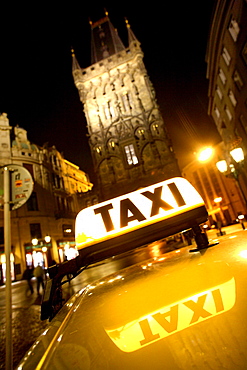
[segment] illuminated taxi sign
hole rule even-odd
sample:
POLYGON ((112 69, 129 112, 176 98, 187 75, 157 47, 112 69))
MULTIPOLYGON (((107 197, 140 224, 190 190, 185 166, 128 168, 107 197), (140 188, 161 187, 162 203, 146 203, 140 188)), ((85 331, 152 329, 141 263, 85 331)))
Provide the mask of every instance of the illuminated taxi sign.
POLYGON ((202 198, 190 183, 184 178, 176 177, 156 184, 95 205, 82 210, 78 215, 76 221, 76 242, 78 249, 80 249, 100 241, 133 231, 172 217, 204 205, 202 198))
POLYGON ((213 288, 174 303, 170 306, 163 307, 156 311, 150 313, 121 327, 109 330, 109 328, 104 330, 119 349, 125 352, 132 352, 144 347, 182 330, 230 310, 235 305, 236 299, 236 294, 235 279, 233 278, 228 281, 213 288))

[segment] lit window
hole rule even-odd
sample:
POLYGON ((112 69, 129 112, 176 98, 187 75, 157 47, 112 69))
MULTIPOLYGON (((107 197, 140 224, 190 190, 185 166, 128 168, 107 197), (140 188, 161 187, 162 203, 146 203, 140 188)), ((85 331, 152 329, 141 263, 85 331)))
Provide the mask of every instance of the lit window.
POLYGON ((74 236, 74 232, 72 226, 73 225, 67 224, 63 224, 62 226, 63 232, 63 236, 66 237, 70 236, 72 237, 74 236))
POLYGON ((218 85, 216 88, 216 91, 220 99, 221 100, 223 96, 221 91, 218 85))
POLYGON ((229 66, 231 59, 230 55, 227 49, 224 47, 223 50, 222 55, 225 62, 228 66, 229 66))
POLYGON ((240 29, 238 24, 236 20, 232 19, 231 21, 228 29, 232 37, 235 42, 237 41, 237 39, 240 29))
POLYGON ((228 95, 230 100, 231 100, 231 102, 233 105, 235 107, 237 103, 237 101, 235 97, 233 92, 230 90, 228 95))
POLYGON ((160 131, 159 133, 159 125, 158 124, 154 124, 153 127, 157 134, 159 135, 160 131))
POLYGON ((214 110, 215 114, 218 119, 220 117, 220 113, 217 107, 215 105, 214 110))
POLYGON ((142 139, 144 140, 145 139, 144 130, 143 129, 139 129, 138 132, 142 139))
POLYGON ((243 58, 246 64, 247 64, 247 42, 246 42, 243 48, 242 53, 243 58))
POLYGON ((106 102, 108 103, 103 106, 104 108, 105 118, 108 119, 115 117, 115 112, 113 107, 110 102, 106 102))
POLYGON ((95 149, 98 154, 101 154, 102 153, 102 149, 101 146, 97 146, 95 149))
POLYGON ((226 77, 222 69, 219 69, 219 76, 223 84, 227 83, 226 82, 226 77))
POLYGON ((122 99, 125 112, 126 111, 130 111, 128 110, 132 109, 131 104, 131 99, 130 94, 126 92, 126 94, 125 92, 122 96, 122 99))
POLYGON ((132 144, 125 146, 125 151, 127 159, 128 164, 130 165, 134 165, 138 163, 138 159, 135 153, 135 150, 133 144, 132 144))
POLYGON ((228 107, 226 105, 225 107, 225 111, 229 120, 231 121, 232 119, 232 115, 228 107))
POLYGON ((243 85, 243 81, 240 75, 236 69, 233 75, 233 79, 235 83, 239 90, 241 90, 241 88, 242 88, 244 84, 243 85))

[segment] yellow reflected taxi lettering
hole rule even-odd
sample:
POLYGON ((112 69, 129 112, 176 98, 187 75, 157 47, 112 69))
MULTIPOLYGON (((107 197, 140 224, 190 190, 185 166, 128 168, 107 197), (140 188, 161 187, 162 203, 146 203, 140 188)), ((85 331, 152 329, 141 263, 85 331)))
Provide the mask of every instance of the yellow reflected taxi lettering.
POLYGON ((235 284, 235 278, 232 279, 220 285, 209 290, 195 295, 184 300, 178 302, 168 307, 164 307, 159 310, 129 323, 123 327, 109 330, 105 329, 108 335, 118 347, 125 352, 132 352, 163 338, 188 328, 203 321, 230 310, 235 304, 236 299, 235 284))

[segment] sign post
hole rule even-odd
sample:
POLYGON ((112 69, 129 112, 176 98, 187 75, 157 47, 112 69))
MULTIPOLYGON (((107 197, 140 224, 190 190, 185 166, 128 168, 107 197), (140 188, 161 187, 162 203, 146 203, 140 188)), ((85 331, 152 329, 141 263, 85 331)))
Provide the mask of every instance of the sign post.
POLYGON ((7 165, 2 167, 3 175, 1 170, 0 177, 0 188, 3 189, 4 226, 4 245, 6 264, 6 336, 6 369, 13 370, 13 355, 12 332, 12 298, 11 275, 11 265, 10 261, 11 247, 11 226, 10 211, 18 208, 24 204, 27 201, 31 194, 33 189, 33 183, 31 175, 24 167, 16 165, 7 165))
POLYGON ((9 171, 8 167, 4 167, 4 241, 5 249, 6 271, 6 331, 6 369, 13 369, 12 362, 13 353, 12 344, 12 309, 11 274, 10 256, 11 246, 10 223, 10 184, 9 171))

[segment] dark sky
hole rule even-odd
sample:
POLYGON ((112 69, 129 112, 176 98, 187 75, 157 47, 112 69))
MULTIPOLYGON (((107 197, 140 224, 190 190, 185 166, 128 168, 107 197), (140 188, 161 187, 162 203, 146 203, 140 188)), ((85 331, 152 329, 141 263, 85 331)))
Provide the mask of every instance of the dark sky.
POLYGON ((39 145, 48 142, 50 146, 55 145, 59 151, 63 152, 65 158, 80 166, 92 178, 92 164, 86 136, 86 123, 76 87, 74 86, 71 69, 71 45, 74 49, 81 67, 88 67, 90 63, 90 33, 89 18, 95 21, 104 16, 105 7, 113 24, 126 46, 127 33, 123 17, 127 17, 133 31, 140 42, 144 53, 144 62, 151 80, 156 90, 158 103, 172 139, 180 164, 184 165, 191 158, 199 146, 217 142, 218 137, 215 128, 207 114, 207 88, 205 55, 210 21, 215 0, 203 0, 199 2, 171 1, 147 3, 141 8, 140 2, 114 2, 110 1, 92 2, 88 6, 83 0, 59 2, 50 2, 50 7, 43 2, 35 3, 30 7, 26 2, 13 3, 2 8, 0 27, 1 35, 0 80, 0 111, 8 114, 11 126, 19 125, 27 130, 29 140, 39 145))

